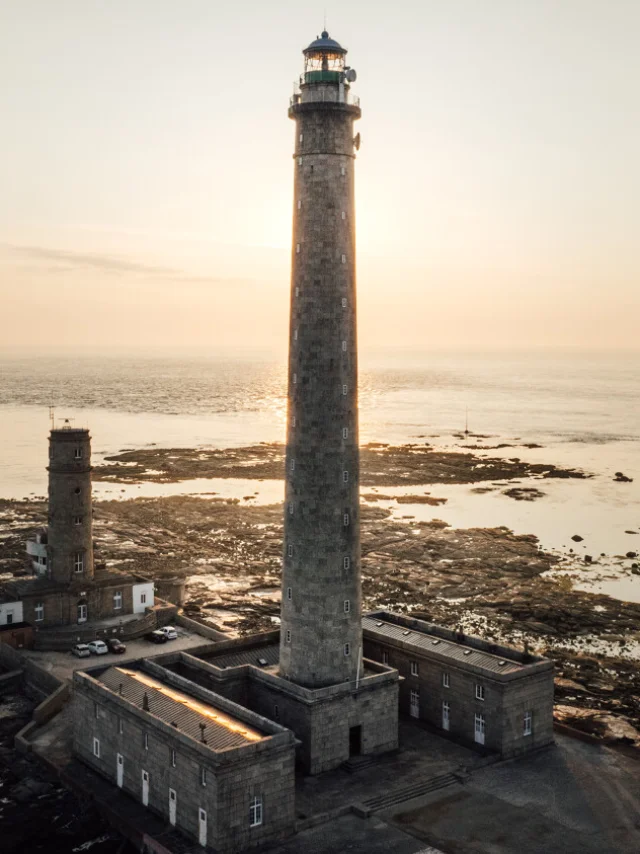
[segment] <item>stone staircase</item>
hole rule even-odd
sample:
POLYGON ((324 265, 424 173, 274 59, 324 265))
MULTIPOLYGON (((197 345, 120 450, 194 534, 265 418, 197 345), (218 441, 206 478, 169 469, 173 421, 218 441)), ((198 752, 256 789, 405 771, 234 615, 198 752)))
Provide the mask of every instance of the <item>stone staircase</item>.
POLYGON ((340 768, 351 774, 355 773, 361 770, 369 768, 376 763, 380 759, 379 755, 373 754, 367 755, 353 756, 341 764, 340 768))
POLYGON ((453 773, 444 773, 425 780, 418 781, 401 788, 389 791, 364 801, 354 810, 366 818, 373 813, 378 812, 430 793, 437 790, 460 782, 460 778, 453 773))

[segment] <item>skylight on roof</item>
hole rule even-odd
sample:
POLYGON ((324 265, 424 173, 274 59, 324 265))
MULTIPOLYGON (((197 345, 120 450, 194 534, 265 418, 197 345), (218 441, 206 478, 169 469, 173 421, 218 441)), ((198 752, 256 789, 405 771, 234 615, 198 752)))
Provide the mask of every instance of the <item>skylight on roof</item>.
POLYGON ((465 650, 463 653, 464 656, 467 656, 471 654, 471 650, 465 650))
POLYGON ((505 666, 507 662, 505 660, 501 660, 498 662, 498 666, 503 667, 501 666, 505 666))
POLYGON ((380 622, 376 622, 376 626, 378 627, 382 627, 383 626, 383 622, 379 621, 380 622))
POLYGON ((403 632, 403 636, 407 636, 411 634, 412 633, 408 630, 403 632))
POLYGON ((433 646, 434 645, 438 645, 440 642, 439 638, 432 641, 433 646))

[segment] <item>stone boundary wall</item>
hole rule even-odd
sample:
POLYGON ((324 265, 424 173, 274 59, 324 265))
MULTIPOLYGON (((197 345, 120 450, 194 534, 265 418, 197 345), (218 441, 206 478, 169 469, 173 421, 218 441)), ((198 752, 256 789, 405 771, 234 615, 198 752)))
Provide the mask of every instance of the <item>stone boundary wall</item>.
POLYGON ((217 641, 225 641, 229 640, 228 634, 220 632, 198 621, 192 619, 181 613, 177 613, 174 619, 177 624, 204 637, 217 641))
POLYGON ((46 696, 57 690, 63 683, 54 675, 44 670, 26 656, 6 644, 0 643, 0 664, 11 670, 20 669, 24 670, 24 680, 28 687, 32 688, 42 696, 46 696))
POLYGON ((44 724, 61 711, 71 696, 71 684, 66 682, 43 700, 36 708, 33 712, 32 717, 33 721, 39 726, 44 724))

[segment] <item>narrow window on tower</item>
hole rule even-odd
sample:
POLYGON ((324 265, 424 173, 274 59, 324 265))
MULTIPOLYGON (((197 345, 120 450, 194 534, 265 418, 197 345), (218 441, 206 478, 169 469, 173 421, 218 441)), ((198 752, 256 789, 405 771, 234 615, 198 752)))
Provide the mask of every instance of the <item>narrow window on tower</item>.
POLYGON ((345 352, 346 352, 347 348, 347 342, 348 341, 344 340, 342 342, 342 351, 345 352))
POLYGON ((294 332, 294 340, 298 341, 298 329, 296 328, 294 332))
POLYGON ((343 384, 342 389, 342 393, 343 395, 347 395, 347 385, 345 384, 343 384))
POLYGON ((295 469, 295 459, 292 459, 290 463, 290 469, 292 473, 295 469))
POLYGON ((296 425, 296 415, 292 416, 292 426, 295 427, 296 425))
POLYGON ((296 244, 296 253, 300 253, 300 243, 296 244))
POLYGON ((287 589, 287 599, 290 600, 292 599, 292 589, 293 588, 289 587, 287 589))
POLYGON ((302 132, 299 136, 299 140, 301 144, 303 141, 303 135, 302 132))
POLYGON ((344 654, 345 656, 349 656, 350 654, 350 645, 351 644, 348 643, 344 644, 344 654))
POLYGON ((82 457, 82 449, 77 447, 74 451, 74 458, 77 459, 81 459, 82 457))
POLYGON ((279 708, 278 704, 275 704, 274 707, 274 716, 275 720, 279 720, 279 708))
POLYGON ((350 611, 350 600, 344 600, 344 611, 345 613, 349 613, 350 611))
POLYGON ((349 514, 347 513, 345 513, 343 517, 343 523, 345 527, 349 525, 349 514))
POLYGON ((342 254, 342 258, 341 259, 343 264, 347 263, 346 262, 346 255, 344 254, 342 254))
POLYGON ((295 292, 295 296, 298 297, 299 295, 299 289, 300 288, 296 287, 295 292))
POLYGON ((291 632, 292 631, 288 630, 286 632, 286 642, 289 643, 291 642, 291 632))
POLYGON ((293 384, 297 384, 297 373, 294 373, 293 376, 293 384))
POLYGON ((345 176, 346 172, 346 170, 344 166, 342 167, 341 168, 341 175, 344 176, 345 176))
POLYGON ((289 545, 288 548, 288 556, 291 557, 293 556, 293 545, 289 545))
POLYGON ((344 427, 342 433, 343 439, 347 439, 348 437, 348 428, 344 427))
POLYGON ((75 516, 74 519, 74 525, 78 526, 82 524, 82 516, 75 516))
POLYGON ((297 205, 298 210, 300 210, 302 205, 302 201, 300 200, 298 200, 297 205))
POLYGON ((346 298, 342 298, 342 308, 346 308, 347 304, 347 302, 346 298))
POLYGON ((345 484, 348 483, 349 477, 349 472, 347 471, 343 471, 343 481, 345 484))
POLYGON ((300 168, 302 165, 302 157, 299 157, 298 160, 298 164, 300 168))
POLYGON ((342 211, 341 216, 342 220, 345 220, 346 218, 346 212, 344 211, 342 211))
POLYGON ((350 559, 348 556, 343 558, 343 565, 344 569, 349 569, 350 567, 350 559))
POLYGON ((293 515, 294 511, 294 506, 293 502, 289 502, 289 514, 292 515, 293 515))

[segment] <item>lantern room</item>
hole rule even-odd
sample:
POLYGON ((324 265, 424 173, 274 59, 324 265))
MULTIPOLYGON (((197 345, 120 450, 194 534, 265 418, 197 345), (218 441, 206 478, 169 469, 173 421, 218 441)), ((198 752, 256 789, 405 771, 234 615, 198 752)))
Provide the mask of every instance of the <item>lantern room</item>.
POLYGON ((327 31, 323 31, 320 37, 315 40, 303 51, 305 58, 304 83, 339 83, 344 81, 346 50, 336 41, 330 38, 327 31))

